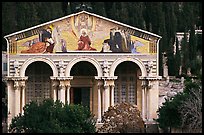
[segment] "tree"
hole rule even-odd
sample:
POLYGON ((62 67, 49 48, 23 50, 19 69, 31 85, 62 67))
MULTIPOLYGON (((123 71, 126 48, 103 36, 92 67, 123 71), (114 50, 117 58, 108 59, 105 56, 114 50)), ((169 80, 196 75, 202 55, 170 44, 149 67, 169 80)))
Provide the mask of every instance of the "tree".
POLYGON ((196 53, 197 43, 197 39, 196 38, 194 26, 191 26, 190 34, 189 41, 189 51, 190 51, 189 55, 189 59, 191 62, 190 67, 193 74, 196 73, 194 71, 198 70, 196 66, 196 59, 197 51, 196 53))
POLYGON ((159 127, 165 132, 171 132, 171 128, 177 128, 181 126, 181 116, 178 110, 179 106, 180 108, 181 100, 182 102, 185 98, 185 94, 181 93, 178 93, 177 95, 168 99, 165 99, 165 102, 161 104, 163 105, 158 109, 158 119, 155 120, 159 123, 159 127))
POLYGON ((96 14, 106 17, 106 13, 105 6, 104 2, 91 2, 91 6, 93 10, 93 12, 94 10, 96 14))
POLYGON ((66 14, 64 15, 68 15, 71 14, 71 9, 70 2, 67 2, 67 6, 65 10, 66 10, 66 14))
POLYGON ((16 13, 15 15, 16 11, 16 5, 15 7, 16 2, 2 2, 2 47, 2 51, 6 51, 7 46, 5 45, 7 44, 5 39, 3 37, 4 36, 13 32, 16 32, 17 30, 17 26, 16 13))
POLYGON ((80 105, 70 105, 64 104, 58 100, 55 102, 51 99, 46 99, 40 104, 39 105, 35 102, 31 102, 24 107, 24 114, 22 115, 20 114, 12 119, 12 122, 9 129, 9 132, 14 133, 94 133, 95 131, 95 121, 93 118, 93 116, 89 110, 89 109, 80 105))
POLYGON ((5 100, 7 96, 6 90, 6 86, 5 82, 2 81, 2 90, 1 88, 2 92, 2 96, 1 94, 2 98, 2 122, 5 121, 6 121, 7 115, 7 101, 5 101, 5 100), (4 99, 4 100, 3 101, 3 99, 4 99))
POLYGON ((108 111, 106 111, 102 118, 102 122, 104 122, 103 126, 97 130, 99 131, 97 132, 102 133, 106 132, 111 133, 142 133, 145 131, 144 122, 136 105, 134 105, 127 103, 121 103, 114 106, 114 107, 112 106, 108 108, 108 111))
POLYGON ((202 133, 202 86, 200 81, 193 82, 191 81, 187 83, 186 86, 185 92, 189 93, 189 98, 184 102, 183 100, 181 107, 180 106, 179 111, 182 117, 182 123, 181 127, 187 129, 189 133, 198 132, 198 133, 202 133))
POLYGON ((188 73, 187 72, 188 67, 190 66, 189 57, 189 43, 186 41, 188 41, 187 37, 188 39, 187 34, 188 34, 185 30, 184 33, 184 37, 181 42, 181 54, 182 60, 181 58, 183 70, 182 68, 183 75, 184 74, 188 73))
POLYGON ((181 55, 179 47, 178 39, 176 37, 176 47, 175 60, 175 65, 174 63, 175 67, 175 75, 177 76, 181 75, 178 73, 180 73, 181 59, 181 55))
POLYGON ((177 128, 188 129, 188 132, 201 132, 202 130, 202 87, 201 84, 203 83, 198 80, 199 83, 195 82, 192 82, 190 78, 186 78, 184 91, 179 93, 173 97, 170 98, 165 101, 159 109, 158 114, 159 118, 155 120, 159 123, 159 127, 163 129, 165 133, 166 132, 171 132, 171 128, 177 128))

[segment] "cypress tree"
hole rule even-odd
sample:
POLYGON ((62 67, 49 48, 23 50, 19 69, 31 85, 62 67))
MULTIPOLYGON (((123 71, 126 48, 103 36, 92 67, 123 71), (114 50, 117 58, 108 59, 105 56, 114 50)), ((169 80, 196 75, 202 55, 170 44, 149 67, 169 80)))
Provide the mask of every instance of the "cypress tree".
POLYGON ((177 76, 181 75, 179 74, 181 62, 181 54, 180 53, 178 40, 176 37, 176 48, 175 61, 175 65, 174 63, 175 67, 175 75, 177 76))
POLYGON ((5 45, 7 45, 6 41, 3 37, 4 36, 11 33, 16 32, 18 30, 17 27, 16 12, 16 2, 2 2, 2 47, 2 51, 6 51, 7 46, 5 45))
POLYGON ((63 12, 61 4, 62 6, 62 3, 60 2, 50 2, 50 6, 51 18, 50 16, 51 20, 59 18, 63 16, 63 12))
POLYGON ((67 2, 66 15, 68 15, 72 13, 71 9, 71 5, 70 2, 67 2))
POLYGON ((96 14, 106 17, 107 16, 106 13, 105 6, 104 2, 91 2, 91 6, 95 14, 96 14))
POLYGON ((181 43, 182 53, 181 52, 182 56, 182 64, 183 70, 182 68, 183 74, 186 74, 187 70, 187 69, 189 66, 189 46, 187 40, 187 33, 188 32, 184 31, 184 38, 183 38, 181 43))

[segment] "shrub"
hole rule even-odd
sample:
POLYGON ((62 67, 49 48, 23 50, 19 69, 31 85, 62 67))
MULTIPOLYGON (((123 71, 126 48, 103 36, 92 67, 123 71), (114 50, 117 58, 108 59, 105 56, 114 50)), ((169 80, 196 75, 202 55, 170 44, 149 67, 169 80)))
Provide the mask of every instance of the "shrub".
POLYGON ((12 122, 9 129, 9 132, 14 133, 94 133, 95 131, 95 121, 92 114, 89 110, 89 109, 80 105, 70 105, 64 104, 57 100, 55 103, 52 99, 46 99, 40 104, 39 105, 35 102, 31 102, 24 107, 24 114, 22 115, 20 114, 12 119, 12 122))
POLYGON ((145 129, 144 122, 136 105, 134 105, 127 103, 120 103, 122 104, 118 104, 113 107, 109 107, 107 112, 105 112, 102 118, 102 122, 104 122, 103 126, 100 128, 98 130, 99 133, 104 133, 102 132, 111 133, 140 133, 145 131, 145 129))

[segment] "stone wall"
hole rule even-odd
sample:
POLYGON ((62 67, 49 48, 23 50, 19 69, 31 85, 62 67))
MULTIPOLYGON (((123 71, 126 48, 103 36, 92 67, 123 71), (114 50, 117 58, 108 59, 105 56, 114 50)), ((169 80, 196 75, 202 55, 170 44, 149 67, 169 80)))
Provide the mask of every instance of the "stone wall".
POLYGON ((161 106, 164 101, 165 103, 165 98, 169 98, 176 95, 179 92, 183 92, 184 84, 184 79, 182 78, 183 79, 177 78, 173 78, 173 77, 169 79, 164 79, 159 82, 159 106, 161 106))

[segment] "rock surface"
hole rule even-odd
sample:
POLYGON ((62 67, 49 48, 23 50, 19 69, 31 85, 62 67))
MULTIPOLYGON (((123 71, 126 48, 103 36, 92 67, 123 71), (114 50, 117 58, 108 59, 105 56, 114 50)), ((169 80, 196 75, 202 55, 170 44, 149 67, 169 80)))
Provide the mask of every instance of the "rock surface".
POLYGON ((169 98, 176 95, 179 92, 183 92, 184 84, 183 77, 182 79, 178 78, 173 78, 175 79, 165 80, 161 80, 159 83, 159 106, 161 106, 164 101, 165 103, 165 98, 169 98))

